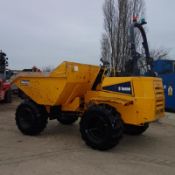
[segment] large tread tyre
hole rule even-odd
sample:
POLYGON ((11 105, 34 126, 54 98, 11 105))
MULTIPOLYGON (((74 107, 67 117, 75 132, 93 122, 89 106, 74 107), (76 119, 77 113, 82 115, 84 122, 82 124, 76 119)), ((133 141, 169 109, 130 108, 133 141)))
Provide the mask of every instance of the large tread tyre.
POLYGON ((125 134, 132 135, 140 135, 146 131, 149 127, 149 124, 147 123, 141 126, 129 125, 127 124, 124 126, 124 130, 125 134))
POLYGON ((57 118, 57 119, 61 124, 66 125, 70 125, 74 123, 78 120, 78 117, 75 115, 64 114, 60 114, 57 118))
POLYGON ((25 95, 25 94, 22 90, 18 89, 18 97, 24 100, 27 99, 27 95, 25 95))
POLYGON ((44 107, 38 105, 31 101, 27 100, 23 101, 18 107, 16 111, 16 124, 19 129, 22 133, 26 135, 30 135, 32 136, 37 135, 43 131, 46 127, 48 122, 48 117, 47 113, 44 108, 44 107))
POLYGON ((7 103, 11 103, 12 101, 12 92, 13 91, 9 90, 7 92, 6 90, 4 102, 7 103))
POLYGON ((123 133, 123 123, 118 112, 115 111, 115 109, 109 106, 105 105, 92 105, 84 114, 80 122, 80 130, 82 138, 88 146, 92 147, 93 149, 102 150, 107 150, 112 148, 117 145, 122 137, 123 133))

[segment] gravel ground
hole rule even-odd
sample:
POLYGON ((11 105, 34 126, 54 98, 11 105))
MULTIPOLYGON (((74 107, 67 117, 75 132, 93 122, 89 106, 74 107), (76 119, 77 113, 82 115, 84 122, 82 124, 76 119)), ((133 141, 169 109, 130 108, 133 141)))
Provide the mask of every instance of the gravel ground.
POLYGON ((60 174, 67 175, 115 175, 134 175, 138 174, 157 175, 175 175, 175 114, 171 113, 166 113, 166 117, 158 122, 151 124, 150 128, 142 135, 134 137, 125 135, 119 145, 110 151, 102 152, 93 150, 85 145, 80 136, 78 123, 71 126, 64 126, 55 121, 50 121, 46 130, 40 135, 36 137, 25 136, 20 133, 16 127, 14 118, 16 106, 17 106, 21 100, 17 99, 11 104, 0 104, 0 174, 5 175, 56 175, 60 174))

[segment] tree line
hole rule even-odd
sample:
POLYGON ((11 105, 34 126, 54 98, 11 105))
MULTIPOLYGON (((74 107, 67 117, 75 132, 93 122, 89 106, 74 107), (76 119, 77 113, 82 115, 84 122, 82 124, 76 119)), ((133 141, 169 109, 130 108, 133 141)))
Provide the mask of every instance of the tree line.
MULTIPOLYGON (((101 45, 101 60, 104 64, 108 64, 112 75, 116 77, 118 71, 119 72, 125 71, 125 67, 126 63, 131 57, 131 55, 129 29, 133 21, 133 17, 144 17, 146 9, 145 8, 145 1, 143 0, 105 0, 103 7, 104 19, 104 32, 102 36, 101 45)), ((156 59, 158 59, 162 57, 167 57, 168 53, 167 49, 153 49, 151 52, 152 56, 156 59)), ((141 37, 139 32, 136 32, 135 36, 135 40, 136 46, 138 50, 142 48, 142 42, 140 41, 140 37, 141 37)))

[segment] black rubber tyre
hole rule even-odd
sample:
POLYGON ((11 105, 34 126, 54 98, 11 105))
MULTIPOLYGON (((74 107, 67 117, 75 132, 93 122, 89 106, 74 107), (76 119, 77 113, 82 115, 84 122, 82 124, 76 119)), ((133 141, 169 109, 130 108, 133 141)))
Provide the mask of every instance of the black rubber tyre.
POLYGON ((12 101, 12 91, 9 89, 7 92, 6 90, 4 102, 7 103, 11 103, 12 101))
POLYGON ((121 119, 120 118, 120 114, 113 109, 112 107, 104 105, 94 105, 89 108, 84 114, 81 120, 80 125, 80 130, 82 138, 86 143, 89 146, 95 149, 102 150, 107 150, 112 148, 116 145, 117 145, 119 141, 122 137, 123 131, 123 123, 121 119))
POLYGON ((41 132, 43 131, 46 126, 48 121, 48 117, 46 112, 44 108, 44 107, 39 106, 33 102, 28 100, 22 102, 18 107, 16 111, 16 124, 19 129, 23 134, 28 135, 37 135, 41 132))
POLYGON ((22 99, 27 99, 27 95, 23 94, 25 93, 19 89, 18 90, 18 97, 20 97, 22 99))
POLYGON ((145 124, 142 126, 128 125, 126 124, 124 127, 124 132, 129 135, 140 135, 146 131, 148 129, 149 125, 147 122, 146 124, 145 124))
POLYGON ((65 114, 63 113, 59 115, 58 114, 57 119, 61 124, 66 125, 70 125, 77 121, 78 119, 78 117, 76 115, 72 114, 65 114))

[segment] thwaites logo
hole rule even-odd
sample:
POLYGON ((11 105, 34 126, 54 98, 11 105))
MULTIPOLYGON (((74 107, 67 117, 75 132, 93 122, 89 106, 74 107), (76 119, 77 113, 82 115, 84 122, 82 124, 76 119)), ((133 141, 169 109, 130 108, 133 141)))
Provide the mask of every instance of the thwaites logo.
POLYGON ((103 87, 104 90, 116 92, 127 94, 132 94, 132 89, 131 82, 124 82, 126 83, 114 84, 116 85, 107 86, 103 87))
POLYGON ((29 80, 21 80, 20 84, 21 82, 21 85, 26 86, 30 85, 29 84, 29 80))

